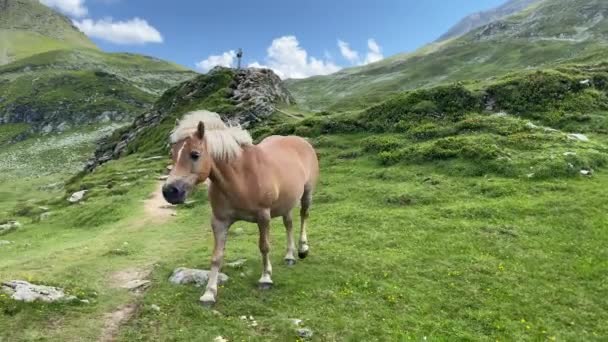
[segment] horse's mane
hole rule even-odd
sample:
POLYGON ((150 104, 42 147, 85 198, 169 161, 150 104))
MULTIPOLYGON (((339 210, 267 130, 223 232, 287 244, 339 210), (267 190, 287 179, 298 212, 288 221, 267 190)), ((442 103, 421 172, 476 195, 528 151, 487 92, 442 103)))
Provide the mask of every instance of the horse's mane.
POLYGON ((205 127, 204 139, 206 143, 208 151, 214 159, 225 160, 230 160, 238 156, 242 149, 242 146, 252 145, 252 139, 249 133, 244 129, 237 125, 233 126, 226 125, 218 114, 210 111, 201 110, 187 113, 178 123, 170 136, 171 143, 176 143, 193 135, 197 130, 199 122, 203 122, 205 127))

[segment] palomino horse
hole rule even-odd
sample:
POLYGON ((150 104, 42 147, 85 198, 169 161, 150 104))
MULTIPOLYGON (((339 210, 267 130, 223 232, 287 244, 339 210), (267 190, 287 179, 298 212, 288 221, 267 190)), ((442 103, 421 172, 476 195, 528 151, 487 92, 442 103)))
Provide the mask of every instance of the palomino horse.
POLYGON ((306 228, 313 192, 319 173, 318 162, 314 148, 303 138, 292 136, 288 137, 270 136, 255 146, 248 132, 240 127, 228 126, 223 122, 218 114, 206 111, 197 111, 186 114, 171 134, 173 168, 162 190, 165 199, 172 204, 181 204, 196 185, 209 179, 209 197, 212 209, 211 225, 215 241, 207 287, 200 300, 203 305, 210 306, 216 302, 218 275, 222 263, 228 230, 233 223, 240 220, 257 223, 259 230, 259 248, 262 256, 263 270, 259 283, 261 290, 272 287, 272 268, 269 256, 269 232, 271 218, 281 216, 287 232, 287 252, 284 259, 289 266, 295 264, 295 248, 291 210, 300 202, 301 227, 298 252, 299 258, 305 258, 309 251, 306 228))

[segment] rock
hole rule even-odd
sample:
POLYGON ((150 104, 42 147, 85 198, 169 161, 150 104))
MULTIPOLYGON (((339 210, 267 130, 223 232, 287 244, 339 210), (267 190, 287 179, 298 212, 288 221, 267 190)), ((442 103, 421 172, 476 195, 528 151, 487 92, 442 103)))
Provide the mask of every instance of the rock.
POLYGON ((531 122, 527 122, 525 126, 528 128, 533 129, 537 129, 540 127, 531 122))
POLYGON ((575 140, 583 142, 589 142, 590 140, 586 135, 582 134, 568 134, 568 138, 572 140, 575 140))
POLYGON ((302 320, 300 319, 290 319, 290 321, 293 325, 298 326, 300 326, 302 322, 302 320))
POLYGON ((79 301, 82 303, 85 304, 90 304, 90 301, 88 299, 84 299, 79 301))
POLYGON ((234 268, 241 268, 247 261, 247 259, 238 259, 238 260, 231 262, 227 263, 226 266, 234 268))
MULTIPOLYGON (((179 268, 175 269, 169 280, 172 284, 194 284, 197 286, 203 286, 207 283, 208 277, 210 271, 206 270, 184 268, 183 266, 179 268)), ((228 281, 229 277, 223 273, 219 273, 218 278, 218 284, 222 284, 228 281)))
POLYGON ((50 212, 45 212, 41 214, 40 215, 39 217, 40 221, 44 221, 49 219, 51 217, 52 213, 50 212))
POLYGON ((583 169, 580 171, 581 175, 586 176, 591 176, 593 174, 593 170, 589 169, 583 169))
POLYGON ((306 339, 312 338, 313 334, 313 332, 311 329, 305 328, 300 328, 296 330, 297 335, 301 338, 306 339))
POLYGON ((167 175, 162 175, 157 178, 160 181, 165 181, 170 177, 167 175))
POLYGON ((12 244, 12 242, 7 240, 0 240, 0 246, 12 244))
POLYGON ((229 341, 221 336, 218 336, 214 338, 213 342, 227 342, 229 341))
POLYGON ((12 220, 0 225, 0 235, 3 235, 15 230, 19 229, 22 225, 17 221, 12 220))
POLYGON ((84 197, 88 190, 82 190, 72 194, 70 198, 67 200, 71 203, 77 203, 81 201, 84 197))
POLYGON ((579 82, 582 85, 589 85, 587 86, 591 85, 591 81, 590 79, 586 79, 579 82))
POLYGON ((49 286, 39 285, 32 284, 26 281, 18 280, 11 280, 13 281, 3 282, 1 286, 0 291, 8 295, 14 300, 28 302, 33 302, 39 300, 45 302, 50 302, 71 301, 76 299, 76 297, 66 295, 63 289, 49 286))
POLYGON ((161 308, 157 305, 155 304, 153 304, 149 307, 153 310, 157 312, 160 312, 161 310, 161 308))
POLYGON ((564 152, 563 155, 566 156, 572 156, 577 155, 576 152, 564 152))

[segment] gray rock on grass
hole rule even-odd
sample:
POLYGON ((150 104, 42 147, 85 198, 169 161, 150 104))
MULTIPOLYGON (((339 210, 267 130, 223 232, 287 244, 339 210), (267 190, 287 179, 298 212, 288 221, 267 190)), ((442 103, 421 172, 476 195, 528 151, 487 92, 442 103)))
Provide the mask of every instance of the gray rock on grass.
POLYGON ((21 228, 22 225, 17 221, 12 220, 5 223, 1 224, 0 225, 0 235, 2 235, 8 233, 17 229, 21 228))
POLYGON ((72 194, 68 200, 71 203, 77 203, 81 201, 84 197, 87 192, 87 190, 82 190, 72 194))
MULTIPOLYGON (((194 284, 197 286, 203 286, 207 283, 210 271, 207 270, 193 269, 181 267, 176 269, 175 269, 169 280, 172 284, 194 284)), ((229 277, 225 274, 219 272, 218 279, 218 283, 222 284, 228 281, 229 277)))
POLYGON ((41 301, 50 303, 51 302, 71 301, 77 299, 76 296, 66 295, 63 289, 55 287, 49 286, 32 284, 26 281, 20 280, 11 280, 13 281, 3 282, 0 288, 0 291, 10 296, 13 300, 28 302, 41 301))

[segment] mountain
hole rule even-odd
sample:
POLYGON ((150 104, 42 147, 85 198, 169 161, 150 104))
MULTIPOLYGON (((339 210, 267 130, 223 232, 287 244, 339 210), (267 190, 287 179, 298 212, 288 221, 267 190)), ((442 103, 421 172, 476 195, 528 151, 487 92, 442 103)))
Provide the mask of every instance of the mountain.
POLYGON ((287 80, 286 84, 300 105, 312 110, 350 110, 368 107, 382 100, 389 94, 422 87, 467 80, 481 81, 523 69, 546 68, 566 63, 588 62, 605 60, 608 52, 608 3, 604 0, 553 0, 541 2, 509 17, 491 22, 457 38, 430 44, 412 53, 396 55, 379 62, 360 67, 345 69, 329 76, 319 76, 301 80, 287 80))
POLYGON ((155 100, 168 88, 194 77, 196 73, 175 64, 151 57, 126 53, 106 53, 100 50, 64 16, 59 14, 35 0, 0 0, 0 57, 9 63, 0 64, 0 123, 28 123, 32 130, 44 132, 61 131, 84 124, 116 122, 125 122, 151 107, 155 100))
POLYGON ((50 10, 39 2, 34 0, 0 0, 0 65, 6 64, 12 61, 39 53, 58 49, 81 48, 98 50, 96 46, 84 34, 74 27, 70 19, 56 12, 50 10))
POLYGON ((439 42, 459 37, 477 28, 512 15, 536 3, 538 3, 543 0, 511 0, 506 3, 496 8, 487 11, 477 12, 466 17, 461 20, 438 39, 437 42, 439 42))

